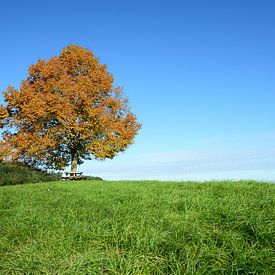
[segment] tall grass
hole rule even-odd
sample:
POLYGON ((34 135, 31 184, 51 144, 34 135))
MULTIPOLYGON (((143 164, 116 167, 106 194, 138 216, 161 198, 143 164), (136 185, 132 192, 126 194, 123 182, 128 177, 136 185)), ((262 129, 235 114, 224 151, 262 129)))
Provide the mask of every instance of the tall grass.
POLYGON ((272 263, 274 243, 274 223, 275 185, 266 183, 236 182, 185 183, 167 182, 131 182, 81 181, 79 182, 69 182, 47 183, 40 185, 5 186, 0 189, 1 226, 0 231, 0 274, 26 273, 73 274, 274 274, 272 263))

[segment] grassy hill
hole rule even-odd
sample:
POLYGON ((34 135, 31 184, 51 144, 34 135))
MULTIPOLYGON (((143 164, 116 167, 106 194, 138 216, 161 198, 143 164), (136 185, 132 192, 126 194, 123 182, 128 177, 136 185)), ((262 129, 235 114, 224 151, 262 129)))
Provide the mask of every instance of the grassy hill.
POLYGON ((66 274, 274 274, 272 263, 274 243, 274 225, 275 185, 266 183, 238 182, 181 183, 171 182, 134 182, 82 181, 77 182, 61 182, 0 187, 0 274, 46 273, 53 274, 61 273, 66 274))

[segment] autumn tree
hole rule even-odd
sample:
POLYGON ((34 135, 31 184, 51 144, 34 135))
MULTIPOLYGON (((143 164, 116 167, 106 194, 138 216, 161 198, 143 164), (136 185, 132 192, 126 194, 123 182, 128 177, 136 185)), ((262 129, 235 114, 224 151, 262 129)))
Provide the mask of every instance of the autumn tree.
POLYGON ((47 61, 42 59, 35 64, 30 66, 27 79, 23 80, 19 89, 8 87, 4 94, 5 106, 0 104, 0 126, 3 130, 3 138, 0 142, 0 159, 13 160, 35 166, 61 170, 71 163, 71 170, 76 172, 77 164, 81 164, 83 160, 93 158, 102 160, 108 158, 112 158, 118 153, 125 150, 132 143, 141 125, 137 121, 135 116, 129 109, 127 100, 122 94, 121 87, 114 87, 113 76, 106 70, 106 65, 100 64, 98 60, 89 49, 85 49, 75 45, 71 45, 62 50, 58 57, 53 57, 47 61))

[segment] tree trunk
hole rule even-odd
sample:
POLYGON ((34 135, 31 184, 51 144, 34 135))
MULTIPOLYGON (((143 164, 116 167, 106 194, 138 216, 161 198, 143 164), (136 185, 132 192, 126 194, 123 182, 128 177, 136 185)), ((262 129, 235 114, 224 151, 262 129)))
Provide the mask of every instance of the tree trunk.
POLYGON ((77 170, 77 156, 73 154, 72 153, 71 162, 71 172, 76 172, 77 170))

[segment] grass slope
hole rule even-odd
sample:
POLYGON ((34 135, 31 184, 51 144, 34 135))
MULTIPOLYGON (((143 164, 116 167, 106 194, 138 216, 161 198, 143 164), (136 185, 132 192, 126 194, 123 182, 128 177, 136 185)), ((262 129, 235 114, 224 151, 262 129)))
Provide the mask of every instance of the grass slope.
POLYGON ((240 182, 184 183, 168 182, 63 182, 0 187, 1 226, 0 231, 0 274, 28 273, 97 274, 257 274, 274 274, 272 266, 274 231, 274 201, 275 185, 266 183, 240 182))

